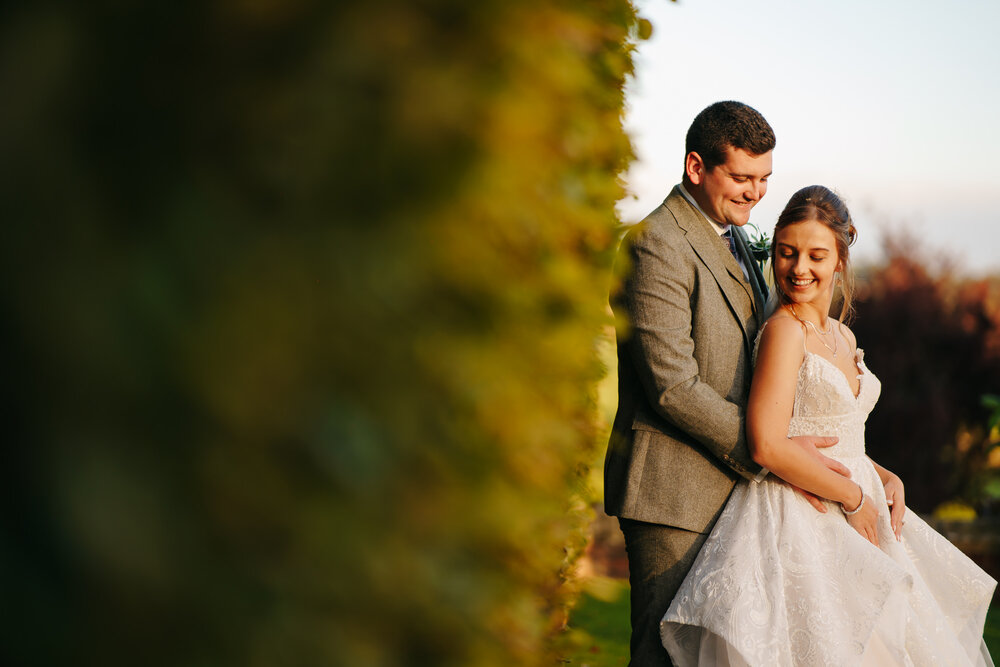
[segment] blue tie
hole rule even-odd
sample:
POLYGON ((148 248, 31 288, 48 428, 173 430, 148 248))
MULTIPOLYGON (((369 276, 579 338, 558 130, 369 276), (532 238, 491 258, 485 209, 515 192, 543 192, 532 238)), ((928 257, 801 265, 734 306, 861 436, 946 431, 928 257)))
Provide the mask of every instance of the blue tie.
POLYGON ((736 248, 735 240, 732 236, 732 228, 730 228, 721 235, 726 243, 729 250, 739 266, 744 277, 748 282, 750 278, 747 267, 744 264, 736 248))
POLYGON ((727 229, 721 236, 725 241, 730 252, 738 264, 741 264, 741 259, 737 251, 735 240, 732 238, 731 229, 727 229))

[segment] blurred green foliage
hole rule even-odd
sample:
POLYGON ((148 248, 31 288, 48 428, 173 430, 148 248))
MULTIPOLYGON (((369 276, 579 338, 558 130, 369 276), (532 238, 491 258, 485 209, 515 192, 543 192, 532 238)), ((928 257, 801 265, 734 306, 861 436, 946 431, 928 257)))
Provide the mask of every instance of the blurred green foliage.
POLYGON ((594 458, 594 384, 604 371, 594 350, 605 312, 620 173, 631 156, 620 122, 623 79, 631 69, 630 41, 645 32, 628 0, 464 2, 441 0, 346 2, 240 0, 140 4, 101 0, 8 5, 0 22, 0 166, 6 242, 0 245, 8 417, 0 568, 4 584, 0 656, 5 664, 196 665, 550 665, 572 586, 567 575, 584 543, 586 463, 594 458))
POLYGON ((989 411, 986 423, 986 426, 989 431, 993 432, 1000 428, 1000 395, 990 394, 984 394, 981 398, 981 405, 989 411))
POLYGON ((976 477, 974 489, 976 499, 986 506, 988 512, 994 515, 998 514, 1000 509, 1000 395, 992 394, 984 394, 981 398, 981 406, 987 410, 987 416, 985 422, 985 435, 981 441, 980 448, 985 456, 985 465, 976 477))

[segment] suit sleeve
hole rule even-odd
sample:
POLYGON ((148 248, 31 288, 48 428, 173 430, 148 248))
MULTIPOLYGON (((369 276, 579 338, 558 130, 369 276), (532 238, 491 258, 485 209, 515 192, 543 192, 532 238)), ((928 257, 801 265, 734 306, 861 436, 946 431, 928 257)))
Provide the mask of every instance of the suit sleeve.
MULTIPOLYGON (((695 275, 692 257, 684 256, 661 236, 648 229, 626 240, 626 251, 631 258, 632 272, 624 287, 622 301, 631 325, 630 354, 649 404, 668 422, 700 443, 722 463, 748 479, 753 479, 761 469, 750 457, 745 434, 745 407, 729 400, 701 379, 692 332, 695 275)), ((733 343, 742 345, 742 340, 733 343)))

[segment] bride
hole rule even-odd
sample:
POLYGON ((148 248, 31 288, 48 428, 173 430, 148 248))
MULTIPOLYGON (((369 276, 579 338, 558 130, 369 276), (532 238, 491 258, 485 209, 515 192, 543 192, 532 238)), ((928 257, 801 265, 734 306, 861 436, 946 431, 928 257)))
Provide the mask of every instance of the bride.
POLYGON ((771 258, 779 306, 760 333, 746 428, 755 460, 773 473, 762 481, 739 483, 661 623, 662 640, 675 664, 683 665, 993 665, 982 638, 985 617, 996 582, 904 505, 904 487, 898 477, 865 456, 864 424, 880 393, 880 382, 866 367, 853 333, 841 322, 850 311, 853 286, 848 249, 856 235, 847 208, 838 196, 823 186, 809 186, 794 194, 777 221, 771 258), (845 464, 852 476, 843 477, 815 461, 787 438, 807 433, 840 437, 838 444, 823 452, 845 464), (828 500, 825 512, 818 514, 789 484, 828 500), (839 320, 829 316, 834 288, 839 283, 845 300, 839 320))

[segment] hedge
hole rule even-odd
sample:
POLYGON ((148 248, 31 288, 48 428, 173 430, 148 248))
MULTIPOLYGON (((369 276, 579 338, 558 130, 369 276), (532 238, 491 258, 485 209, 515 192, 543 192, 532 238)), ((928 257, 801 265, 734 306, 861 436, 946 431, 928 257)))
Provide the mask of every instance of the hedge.
POLYGON ((584 543, 586 464, 594 458, 594 383, 604 373, 594 351, 599 329, 608 324, 606 302, 620 174, 631 155, 619 118, 638 22, 629 0, 464 2, 441 0, 123 3, 37 3, 5 8, 0 69, 6 84, 0 129, 1 181, 6 236, 2 254, 7 433, 1 567, 5 593, 0 652, 5 664, 196 665, 552 665, 565 608, 572 600, 571 568, 584 543))

